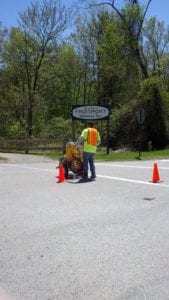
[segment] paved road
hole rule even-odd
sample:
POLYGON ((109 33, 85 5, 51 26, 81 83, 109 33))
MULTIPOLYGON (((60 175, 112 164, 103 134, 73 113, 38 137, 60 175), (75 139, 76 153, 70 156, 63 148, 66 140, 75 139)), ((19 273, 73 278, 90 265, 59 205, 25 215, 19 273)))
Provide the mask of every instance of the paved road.
POLYGON ((153 184, 151 182, 154 161, 141 162, 143 161, 118 163, 97 163, 97 181, 93 182, 78 184, 74 181, 63 183, 57 183, 56 163, 50 160, 26 156, 13 156, 6 162, 0 161, 0 288, 15 300, 101 300, 150 299, 165 300, 169 299, 169 172, 169 161, 158 161, 160 178, 164 182, 153 184))

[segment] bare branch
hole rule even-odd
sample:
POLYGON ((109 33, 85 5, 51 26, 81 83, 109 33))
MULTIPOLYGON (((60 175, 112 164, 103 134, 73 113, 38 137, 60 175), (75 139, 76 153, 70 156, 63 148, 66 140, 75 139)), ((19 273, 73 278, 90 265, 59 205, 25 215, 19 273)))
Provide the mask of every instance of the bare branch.
POLYGON ((38 38, 40 39, 38 40, 45 41, 43 40, 49 41, 54 39, 60 35, 66 28, 70 20, 71 16, 71 12, 63 5, 61 5, 60 0, 43 0, 42 4, 40 4, 36 2, 32 2, 30 6, 25 12, 19 14, 20 18, 19 22, 20 26, 24 28, 24 30, 27 30, 38 38))
POLYGON ((143 25, 145 18, 146 15, 149 7, 152 0, 149 0, 146 6, 145 10, 143 14, 142 21, 141 21, 139 30, 137 36, 138 38, 140 36, 143 25))

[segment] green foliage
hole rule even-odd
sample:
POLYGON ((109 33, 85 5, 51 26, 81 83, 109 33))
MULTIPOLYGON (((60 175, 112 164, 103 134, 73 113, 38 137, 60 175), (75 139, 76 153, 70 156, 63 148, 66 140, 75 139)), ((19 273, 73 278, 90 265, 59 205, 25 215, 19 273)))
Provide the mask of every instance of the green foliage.
POLYGON ((52 58, 49 53, 45 59, 42 67, 40 76, 41 80, 38 86, 38 92, 43 100, 46 111, 46 119, 49 120, 55 117, 57 111, 57 115, 58 115, 66 119, 70 118, 71 108, 72 104, 76 104, 79 99, 80 102, 81 96, 81 79, 83 71, 81 62, 76 53, 73 47, 69 45, 60 45, 60 47, 56 47, 52 49, 52 58))
MULTIPOLYGON (((96 155, 95 156, 95 160, 102 161, 127 161, 138 160, 138 152, 136 151, 127 151, 123 150, 119 151, 110 151, 110 153, 108 154, 106 154, 106 149, 105 149, 101 151, 97 151, 96 155)), ((168 160, 169 154, 169 149, 163 149, 165 150, 149 151, 142 151, 141 154, 141 160, 154 160, 167 158, 168 160)), ((31 151, 32 154, 46 155, 52 159, 57 160, 62 156, 62 153, 56 152, 52 152, 46 151, 45 153, 43 152, 38 152, 31 151)))
POLYGON ((72 136, 72 127, 71 120, 64 120, 64 118, 60 117, 56 117, 52 119, 51 120, 49 123, 49 136, 53 138, 57 138, 57 140, 59 140, 63 143, 68 141, 72 136))
POLYGON ((147 141, 152 141, 153 148, 157 149, 162 148, 166 146, 169 138, 167 132, 167 123, 166 121, 168 117, 168 102, 166 98, 165 97, 166 94, 164 93, 163 86, 162 82, 159 77, 155 76, 150 78, 143 81, 139 97, 140 104, 144 107, 146 115, 145 124, 145 132, 147 141))
POLYGON ((114 109, 111 116, 110 123, 110 129, 111 127, 110 136, 110 146, 115 149, 115 148, 120 147, 127 145, 131 147, 135 147, 135 144, 138 137, 138 126, 136 118, 136 113, 135 109, 136 105, 136 100, 133 100, 119 108, 114 109))
POLYGON ((164 22, 162 22, 158 21, 156 17, 152 17, 151 19, 147 21, 144 27, 144 35, 145 37, 143 47, 144 45, 144 52, 149 69, 149 74, 151 71, 151 74, 155 72, 160 76, 164 78, 165 76, 169 74, 167 69, 168 61, 169 63, 167 52, 168 52, 169 40, 169 28, 166 28, 164 22))
POLYGON ((15 122, 9 126, 8 131, 8 137, 11 138, 21 138, 25 137, 25 126, 22 126, 24 125, 20 123, 22 122, 17 121, 15 122))
POLYGON ((152 151, 153 149, 152 145, 152 141, 148 141, 148 145, 147 149, 148 151, 152 151))
POLYGON ((148 145, 148 141, 151 141, 152 147, 154 149, 159 149, 165 147, 168 143, 169 136, 168 135, 169 128, 168 125, 168 121, 169 103, 167 95, 164 90, 163 84, 159 77, 155 76, 150 78, 143 81, 138 95, 135 100, 132 100, 121 107, 113 110, 111 118, 111 137, 110 144, 113 146, 129 145, 133 147, 137 147, 140 137, 140 133, 142 135, 141 140, 143 149, 147 149, 148 145), (139 127, 136 116, 138 111, 142 106, 145 111, 145 121, 142 128, 141 133, 139 127))
MULTIPOLYGON (((126 145, 134 148, 139 139, 139 129, 136 114, 140 106, 145 107, 146 117, 143 131, 144 137, 144 148, 148 147, 148 142, 152 141, 152 149, 167 146, 169 135, 169 54, 168 50, 169 40, 169 32, 165 25, 152 18, 143 28, 144 12, 138 1, 124 1, 124 6, 119 10, 96 9, 88 13, 87 17, 80 16, 77 21, 75 31, 68 40, 59 41, 58 34, 62 32, 67 22, 65 8, 60 7, 56 11, 54 6, 58 1, 47 1, 41 3, 32 3, 26 11, 20 15, 19 27, 10 29, 9 34, 4 40, 4 30, 0 30, 0 54, 3 62, 0 71, 0 134, 4 137, 13 137, 18 138, 24 136, 27 129, 27 135, 35 137, 49 137, 59 139, 62 144, 72 138, 71 110, 72 104, 108 104, 112 110, 112 114, 110 118, 110 146, 114 148, 126 145)), ((102 137, 102 144, 107 145, 106 122, 99 122, 98 127, 102 137)), ((85 126, 85 122, 75 122, 76 138, 85 126)), ((115 1, 112 1, 112 8, 115 8, 115 1)))

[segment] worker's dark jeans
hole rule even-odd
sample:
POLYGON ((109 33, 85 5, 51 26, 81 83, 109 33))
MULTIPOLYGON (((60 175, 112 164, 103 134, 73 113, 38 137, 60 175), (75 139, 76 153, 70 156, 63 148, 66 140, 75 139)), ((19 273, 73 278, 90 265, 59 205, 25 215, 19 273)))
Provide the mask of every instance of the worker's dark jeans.
POLYGON ((94 153, 92 153, 84 152, 83 155, 83 178, 88 178, 88 165, 89 163, 91 175, 92 177, 96 177, 95 171, 94 158, 94 153))

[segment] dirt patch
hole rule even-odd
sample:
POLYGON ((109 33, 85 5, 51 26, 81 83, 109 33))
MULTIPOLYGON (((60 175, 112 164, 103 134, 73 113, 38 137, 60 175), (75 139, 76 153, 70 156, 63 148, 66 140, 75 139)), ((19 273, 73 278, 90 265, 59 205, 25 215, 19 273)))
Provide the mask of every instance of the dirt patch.
POLYGON ((44 162, 48 163, 53 162, 53 160, 44 156, 37 155, 25 154, 6 153, 5 153, 0 153, 0 157, 5 159, 0 160, 0 163, 32 163, 44 163, 44 162))

